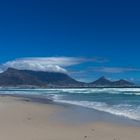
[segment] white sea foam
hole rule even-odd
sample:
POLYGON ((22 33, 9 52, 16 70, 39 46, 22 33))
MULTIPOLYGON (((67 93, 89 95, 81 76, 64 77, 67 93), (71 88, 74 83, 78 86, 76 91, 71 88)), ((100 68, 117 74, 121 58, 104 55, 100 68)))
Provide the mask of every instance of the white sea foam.
POLYGON ((98 94, 102 93, 115 94, 121 94, 136 95, 140 95, 140 88, 86 88, 82 89, 46 89, 46 92, 54 92, 69 93, 78 93, 76 94, 80 93, 87 94, 92 94, 97 93, 95 94, 100 93, 98 94))
MULTIPOLYGON (((47 93, 78 93, 76 94, 80 93, 87 94, 92 94, 96 93, 96 94, 100 93, 98 94, 102 93, 115 94, 125 94, 132 95, 130 94, 135 95, 140 95, 140 88, 91 88, 75 89, 71 89, 73 88, 67 89, 39 89, 41 88, 35 89, 18 89, 10 88, 6 89, 0 88, 0 90, 3 90, 1 91, 6 92, 6 90, 10 91, 8 90, 14 91, 12 90, 17 91, 24 91, 37 92, 41 93, 43 91, 47 93)), ((29 92, 28 94, 30 94, 29 92)))
MULTIPOLYGON (((89 88, 85 88, 83 89, 29 89, 15 89, 9 90, 11 89, 5 90, 1 89, 0 92, 0 94, 11 94, 30 95, 42 95, 57 102, 66 103, 80 106, 106 112, 116 115, 127 117, 136 120, 140 120, 140 105, 132 105, 127 102, 121 102, 117 102, 121 104, 112 105, 108 104, 104 100, 96 102, 97 101, 89 101, 85 99, 82 100, 84 101, 76 101, 75 96, 72 96, 73 100, 71 99, 69 99, 69 95, 76 94, 80 95, 85 94, 100 94, 102 93, 108 97, 112 97, 108 100, 117 100, 113 95, 123 94, 130 95, 130 94, 135 95, 140 95, 140 88, 106 88, 98 89, 100 88, 95 88, 87 89, 89 88), (67 97, 67 100, 64 98, 67 97), (107 92, 107 96, 106 94, 107 92), (109 94, 111 95, 108 95, 109 94)), ((136 96, 136 100, 133 100, 137 102, 138 102, 136 96)), ((127 95, 126 97, 126 101, 127 101, 127 95)), ((131 98, 128 99, 131 100, 131 98)))
POLYGON ((53 99, 55 102, 64 103, 75 105, 76 105, 88 108, 93 109, 100 111, 106 112, 111 114, 125 117, 136 120, 140 120, 140 106, 134 108, 132 105, 126 104, 113 105, 109 105, 103 102, 99 102, 87 101, 77 101, 63 100, 63 96, 59 95, 61 96, 58 95, 56 96, 54 96, 53 99))
POLYGON ((47 95, 46 97, 54 101, 56 101, 60 100, 65 96, 63 95, 51 94, 47 95))

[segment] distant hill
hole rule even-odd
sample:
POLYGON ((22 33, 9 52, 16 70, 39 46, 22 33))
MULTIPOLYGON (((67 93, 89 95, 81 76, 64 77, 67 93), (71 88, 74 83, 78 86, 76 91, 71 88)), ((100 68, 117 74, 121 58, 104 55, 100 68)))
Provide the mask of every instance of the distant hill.
POLYGON ((131 82, 121 79, 120 80, 112 82, 112 85, 115 86, 123 86, 121 85, 126 86, 134 86, 135 84, 131 82))
POLYGON ((104 77, 102 77, 91 83, 89 84, 92 86, 97 87, 101 87, 99 86, 104 87, 127 87, 136 85, 133 83, 122 79, 117 81, 113 81, 109 80, 103 76, 104 77))
POLYGON ((72 78, 68 75, 64 73, 52 72, 35 71, 27 70, 19 70, 12 68, 8 68, 7 70, 2 73, 0 73, 0 86, 6 87, 11 86, 29 86, 46 87, 50 87, 54 88, 59 87, 72 87, 70 88, 79 87, 123 87, 134 86, 134 83, 132 83, 128 81, 122 79, 118 81, 111 81, 104 77, 102 77, 95 81, 91 83, 88 83, 80 82, 72 78))
POLYGON ((112 84, 112 81, 111 81, 107 79, 103 76, 104 77, 102 77, 91 83, 91 85, 100 86, 107 86, 112 84))

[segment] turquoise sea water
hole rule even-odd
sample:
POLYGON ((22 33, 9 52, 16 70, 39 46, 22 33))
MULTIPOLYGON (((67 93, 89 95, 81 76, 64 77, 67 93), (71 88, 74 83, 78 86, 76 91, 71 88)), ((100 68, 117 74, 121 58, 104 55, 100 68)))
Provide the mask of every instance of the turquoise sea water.
POLYGON ((120 116, 128 118, 135 120, 140 120, 140 88, 105 88, 83 89, 19 89, 9 88, 7 89, 2 89, 0 90, 0 94, 10 94, 29 95, 38 95, 44 98, 48 98, 53 100, 54 102, 65 103, 80 106, 87 108, 90 108, 96 110, 101 111, 120 116))

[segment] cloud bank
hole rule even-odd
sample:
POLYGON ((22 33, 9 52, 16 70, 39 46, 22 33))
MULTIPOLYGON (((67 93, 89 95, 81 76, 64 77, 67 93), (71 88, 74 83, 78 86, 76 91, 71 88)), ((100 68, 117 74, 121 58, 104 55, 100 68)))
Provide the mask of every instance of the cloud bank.
POLYGON ((6 70, 6 69, 10 67, 11 68, 13 68, 21 70, 28 70, 41 71, 56 72, 67 73, 67 70, 64 68, 67 67, 80 64, 88 61, 95 61, 95 59, 93 60, 84 58, 70 57, 33 57, 35 58, 31 57, 33 58, 25 58, 17 59, 10 61, 9 61, 5 63, 0 66, 0 72, 2 72, 6 70))

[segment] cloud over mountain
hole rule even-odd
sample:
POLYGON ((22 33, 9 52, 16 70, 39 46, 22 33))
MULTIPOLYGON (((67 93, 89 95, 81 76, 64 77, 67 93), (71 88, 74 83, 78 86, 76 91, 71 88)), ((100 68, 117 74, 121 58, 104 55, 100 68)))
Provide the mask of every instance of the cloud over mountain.
POLYGON ((10 67, 13 68, 21 70, 29 70, 40 71, 57 72, 67 73, 67 70, 64 68, 66 67, 74 65, 79 65, 77 64, 83 63, 89 61, 91 61, 91 59, 82 58, 72 57, 32 57, 30 58, 25 58, 17 59, 10 61, 9 61, 5 63, 0 66, 0 72, 4 71, 5 70, 10 67))

